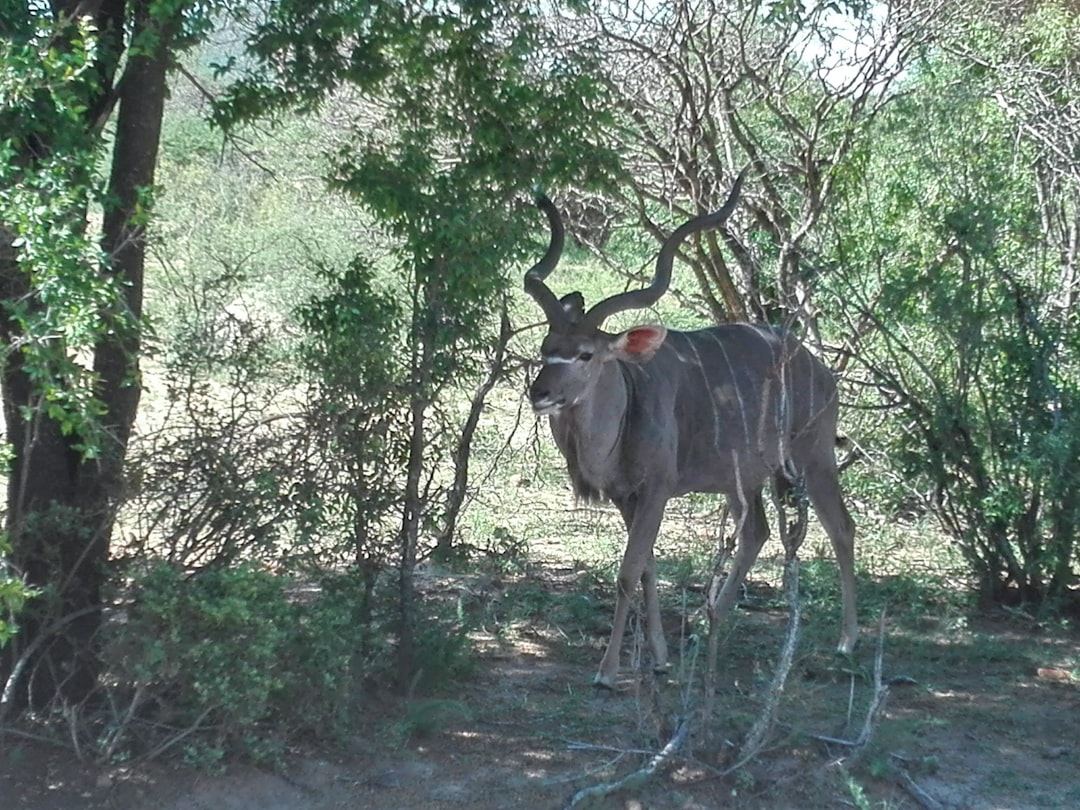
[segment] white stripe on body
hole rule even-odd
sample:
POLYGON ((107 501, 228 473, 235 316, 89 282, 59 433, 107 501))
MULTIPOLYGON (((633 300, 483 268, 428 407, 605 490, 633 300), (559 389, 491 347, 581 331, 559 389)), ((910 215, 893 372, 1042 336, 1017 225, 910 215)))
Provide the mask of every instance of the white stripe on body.
MULTIPOLYGON (((721 351, 727 364, 730 374, 731 383, 734 390, 739 409, 745 439, 749 444, 750 438, 749 428, 745 406, 741 390, 740 390, 734 366, 719 335, 714 332, 708 332, 721 351)), ((714 413, 718 424, 719 418, 716 408, 715 397, 710 397, 713 402, 714 413)), ((717 434, 717 441, 719 441, 719 431, 717 434)))
POLYGON ((691 350, 694 355, 696 364, 700 370, 705 388, 712 406, 714 419, 714 443, 718 453, 720 449, 720 442, 721 430, 720 417, 711 385, 706 372, 705 365, 702 361, 694 340, 690 334, 683 333, 691 350))

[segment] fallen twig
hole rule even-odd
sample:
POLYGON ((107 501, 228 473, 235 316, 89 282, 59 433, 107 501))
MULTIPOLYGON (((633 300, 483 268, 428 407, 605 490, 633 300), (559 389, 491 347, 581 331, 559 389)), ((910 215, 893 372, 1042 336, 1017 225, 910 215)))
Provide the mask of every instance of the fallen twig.
MULTIPOLYGON (((584 777, 589 777, 596 773, 608 770, 617 766, 624 757, 635 753, 631 750, 626 751, 617 751, 614 757, 606 761, 588 769, 582 773, 571 774, 556 778, 545 780, 545 785, 558 785, 565 784, 576 781, 584 777)), ((572 743, 571 748, 575 747, 572 743)))
POLYGON ((904 768, 897 768, 897 779, 902 788, 907 791, 918 804, 925 810, 944 810, 944 806, 930 795, 914 781, 904 768))
POLYGON ((684 718, 680 722, 671 740, 642 768, 616 781, 593 786, 578 791, 567 806, 567 810, 575 808, 587 808, 616 791, 637 788, 643 785, 656 774, 659 769, 674 758, 685 742, 689 732, 689 721, 684 718))
POLYGON ((12 727, 4 726, 0 726, 0 747, 3 743, 3 737, 8 735, 16 737, 44 743, 66 750, 70 747, 64 742, 52 736, 30 732, 12 727))
POLYGON ((741 768, 757 755, 763 746, 767 735, 773 724, 781 696, 794 659, 794 655, 798 642, 801 613, 799 603, 799 568, 798 559, 792 554, 786 562, 784 574, 784 582, 789 611, 788 630, 765 702, 765 707, 748 734, 740 752, 739 761, 724 771, 725 775, 729 775, 741 768))
POLYGON ((141 758, 147 762, 159 756, 169 749, 200 729, 203 722, 217 706, 210 706, 203 711, 195 720, 194 722, 174 736, 166 740, 146 755, 141 758))
POLYGON ((644 755, 653 754, 651 750, 631 748, 622 748, 617 746, 582 742, 578 741, 569 741, 566 745, 567 749, 573 751, 587 751, 611 753, 616 753, 622 755, 634 755, 632 754, 644 755))

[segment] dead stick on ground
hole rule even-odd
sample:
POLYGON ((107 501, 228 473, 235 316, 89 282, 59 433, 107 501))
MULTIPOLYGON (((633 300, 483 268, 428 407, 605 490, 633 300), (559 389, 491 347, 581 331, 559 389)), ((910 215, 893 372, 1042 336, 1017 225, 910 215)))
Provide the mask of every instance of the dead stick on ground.
POLYGON ((742 747, 739 760, 729 768, 724 771, 724 775, 730 775, 745 765, 759 753, 775 718, 776 710, 792 665, 798 642, 801 617, 799 602, 799 569, 798 558, 793 555, 787 560, 784 575, 785 589, 789 610, 788 630, 765 702, 765 707, 749 733, 742 747))
POLYGON ((685 743, 689 730, 689 721, 682 718, 673 737, 649 762, 646 766, 616 781, 585 788, 575 794, 567 806, 567 810, 575 808, 587 808, 593 806, 604 798, 619 790, 633 789, 642 786, 658 772, 660 768, 673 759, 685 743))
POLYGON ((857 756, 865 749, 884 710, 890 687, 883 681, 883 657, 886 613, 883 607, 879 621, 878 636, 874 670, 874 695, 866 715, 863 728, 855 745, 855 750, 852 756, 857 756))
POLYGON ((913 798, 924 810, 943 810, 944 806, 921 788, 903 768, 897 768, 897 778, 899 783, 913 798))
POLYGON ((845 746, 855 749, 852 756, 856 755, 868 744, 871 738, 877 721, 882 713, 889 691, 889 685, 883 681, 883 658, 885 613, 883 609, 879 622, 878 641, 874 673, 874 694, 865 717, 863 727, 857 739, 851 740, 817 734, 807 734, 810 738, 827 743, 845 746))
MULTIPOLYGON (((813 738, 828 743, 846 746, 854 749, 848 759, 848 763, 858 758, 868 745, 882 713, 890 690, 890 684, 885 682, 883 675, 883 661, 885 614, 883 609, 879 622, 877 651, 875 660, 874 677, 874 696, 867 711, 862 731, 856 740, 846 740, 824 735, 808 735, 813 738)), ((943 805, 931 796, 912 779, 904 768, 896 768, 896 777, 899 784, 925 810, 943 810, 943 805)), ((889 682, 912 683, 911 678, 896 678, 889 682)))

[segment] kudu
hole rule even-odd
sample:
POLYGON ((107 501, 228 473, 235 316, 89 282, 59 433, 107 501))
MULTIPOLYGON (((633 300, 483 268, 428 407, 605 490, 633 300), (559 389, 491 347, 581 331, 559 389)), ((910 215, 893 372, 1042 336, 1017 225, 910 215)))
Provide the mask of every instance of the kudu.
POLYGON ((651 285, 605 298, 586 312, 580 292, 557 298, 544 282, 561 256, 565 232, 558 209, 542 194, 536 202, 548 217, 552 237, 545 255, 525 276, 525 289, 542 308, 550 329, 541 346, 542 368, 528 391, 535 413, 548 416, 555 441, 564 456, 576 496, 586 500, 611 499, 624 520, 629 537, 618 575, 612 633, 594 683, 614 689, 630 601, 639 581, 643 586, 647 637, 655 670, 663 671, 668 663, 657 592, 654 545, 668 499, 692 492, 724 493, 738 531, 738 546, 729 573, 710 610, 717 624, 727 613, 770 532, 762 503, 762 488, 772 477, 779 491, 788 491, 799 480, 831 540, 839 565, 843 605, 840 652, 851 653, 857 634, 853 564, 854 524, 842 500, 835 457, 838 398, 833 373, 792 335, 764 325, 728 324, 681 333, 658 325, 639 326, 615 335, 601 330, 604 320, 616 312, 652 306, 668 289, 674 257, 687 236, 723 224, 736 206, 741 184, 740 176, 721 210, 687 221, 662 244, 651 285))

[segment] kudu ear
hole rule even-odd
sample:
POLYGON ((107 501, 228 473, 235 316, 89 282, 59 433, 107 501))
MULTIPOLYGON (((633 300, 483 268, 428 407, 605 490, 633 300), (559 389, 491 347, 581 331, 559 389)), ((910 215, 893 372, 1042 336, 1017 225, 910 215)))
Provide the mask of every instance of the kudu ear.
POLYGON ((631 328, 617 336, 611 347, 614 354, 617 358, 630 362, 643 363, 650 360, 666 339, 667 329, 661 325, 648 325, 631 328))
POLYGON ((572 292, 561 298, 559 302, 572 323, 577 323, 584 317, 584 300, 583 295, 579 292, 572 292))

